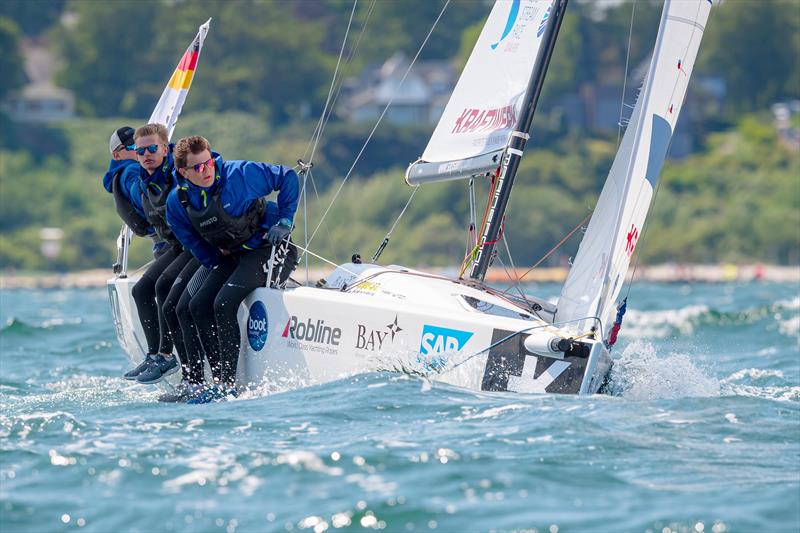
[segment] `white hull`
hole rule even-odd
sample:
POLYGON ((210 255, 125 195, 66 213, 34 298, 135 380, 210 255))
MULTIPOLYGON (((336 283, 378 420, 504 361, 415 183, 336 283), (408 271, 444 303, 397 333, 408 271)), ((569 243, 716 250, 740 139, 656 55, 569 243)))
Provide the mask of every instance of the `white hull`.
MULTIPOLYGON (((240 307, 241 347, 237 377, 239 384, 285 390, 328 382, 350 375, 377 370, 417 371, 433 379, 473 390, 586 394, 596 393, 611 365, 604 343, 589 339, 575 342, 571 351, 542 357, 527 350, 524 344, 530 333, 548 332, 559 337, 563 332, 510 301, 455 281, 395 267, 347 264, 326 278, 327 288, 297 287, 283 290, 264 288, 254 290, 240 307)), ((133 364, 143 358, 143 336, 131 294, 135 278, 110 279, 108 286, 119 342, 133 364)))

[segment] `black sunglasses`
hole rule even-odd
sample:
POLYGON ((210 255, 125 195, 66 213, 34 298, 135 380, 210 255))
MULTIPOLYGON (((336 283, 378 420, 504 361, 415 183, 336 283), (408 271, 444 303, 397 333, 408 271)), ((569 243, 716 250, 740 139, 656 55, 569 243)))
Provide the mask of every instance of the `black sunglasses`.
POLYGON ((146 150, 151 154, 155 154, 159 149, 159 145, 157 144, 149 144, 151 145, 140 147, 136 147, 135 150, 138 155, 144 155, 146 150))

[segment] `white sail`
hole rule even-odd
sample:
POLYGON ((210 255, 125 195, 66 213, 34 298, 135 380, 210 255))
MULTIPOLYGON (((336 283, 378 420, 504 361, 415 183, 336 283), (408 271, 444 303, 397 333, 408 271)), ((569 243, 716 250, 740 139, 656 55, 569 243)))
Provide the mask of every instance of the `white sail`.
POLYGON ((521 111, 523 98, 540 49, 553 1, 549 0, 498 0, 494 6, 437 126, 420 160, 409 167, 405 178, 411 184, 467 177, 495 169, 499 166, 499 155, 506 147, 521 111))
MULTIPOLYGON (((646 217, 657 182, 684 99, 711 6, 711 0, 666 0, 652 59, 642 90, 588 227, 559 298, 555 321, 561 322, 588 317, 600 317, 606 336, 610 328, 613 311, 646 217)), ((571 330, 582 332, 596 323, 592 319, 568 325, 571 330)))
POLYGON ((198 28, 198 32, 179 62, 160 98, 150 118, 148 123, 160 123, 167 127, 170 139, 173 132, 192 82, 204 40, 208 32, 211 18, 198 28))

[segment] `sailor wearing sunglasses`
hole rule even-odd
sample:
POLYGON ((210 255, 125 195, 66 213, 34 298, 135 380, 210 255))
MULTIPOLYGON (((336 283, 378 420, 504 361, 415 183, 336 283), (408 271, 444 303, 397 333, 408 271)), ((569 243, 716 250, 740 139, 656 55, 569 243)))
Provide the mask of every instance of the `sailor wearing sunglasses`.
MULTIPOLYGON (((273 247, 286 250, 287 255, 280 273, 280 281, 284 281, 296 265, 296 248, 288 241, 299 197, 298 175, 289 167, 254 161, 225 161, 221 156, 212 154, 208 141, 199 135, 179 140, 175 148, 175 163, 177 171, 186 181, 169 195, 167 206, 167 219, 176 236, 210 273, 195 294, 189 298, 185 292, 178 306, 178 315, 182 328, 197 328, 205 353, 211 365, 215 383, 186 403, 202 403, 221 400, 237 394, 235 383, 240 347, 240 329, 236 315, 241 303, 253 289, 267 285, 267 267, 273 247), (277 204, 265 201, 265 196, 278 191, 277 204)), ((198 379, 202 374, 202 359, 196 362, 198 379)))
POLYGON ((173 348, 177 348, 181 362, 186 360, 185 343, 176 318, 171 329, 164 311, 164 305, 176 280, 192 259, 190 252, 185 252, 167 224, 165 214, 167 197, 177 182, 166 128, 160 124, 148 124, 137 129, 134 134, 135 145, 134 152, 140 165, 139 184, 141 192, 141 203, 146 220, 162 240, 167 243, 166 249, 146 270, 134 287, 132 291, 147 344, 147 353, 143 362, 123 376, 127 379, 146 384, 156 383, 178 370, 178 362, 173 355, 173 348))
MULTIPOLYGON (((129 126, 124 126, 115 130, 112 134, 109 141, 109 149, 112 158, 108 169, 103 178, 103 185, 108 192, 113 194, 117 211, 119 215, 135 234, 141 237, 156 237, 155 230, 145 218, 142 205, 140 183, 139 179, 141 168, 136 157, 134 136, 135 130, 129 126)), ((159 240, 154 247, 154 253, 158 251, 164 244, 159 240)))

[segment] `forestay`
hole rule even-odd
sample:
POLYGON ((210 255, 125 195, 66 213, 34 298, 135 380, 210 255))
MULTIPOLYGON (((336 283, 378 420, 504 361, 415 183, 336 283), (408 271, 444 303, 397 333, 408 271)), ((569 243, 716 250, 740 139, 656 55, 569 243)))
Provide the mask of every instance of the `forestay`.
POLYGON ((177 123, 178 118, 192 82, 204 40, 208 32, 211 20, 210 18, 200 26, 197 34, 185 52, 172 75, 159 100, 150 118, 148 123, 160 123, 167 127, 170 139, 177 123))
POLYGON ((553 0, 498 0, 494 6, 437 126, 420 160, 409 166, 406 175, 407 182, 412 185, 428 182, 464 178, 494 170, 499 166, 501 153, 506 147, 521 111, 525 92, 541 46, 553 0))
MULTIPOLYGON (((711 6, 711 0, 666 0, 653 55, 646 79, 623 139, 604 186, 594 213, 559 298, 555 321, 559 322, 588 317, 599 317, 607 334, 614 307, 639 238, 682 105, 711 6)), ((593 324, 592 320, 570 324, 570 328, 580 333, 593 324)))

